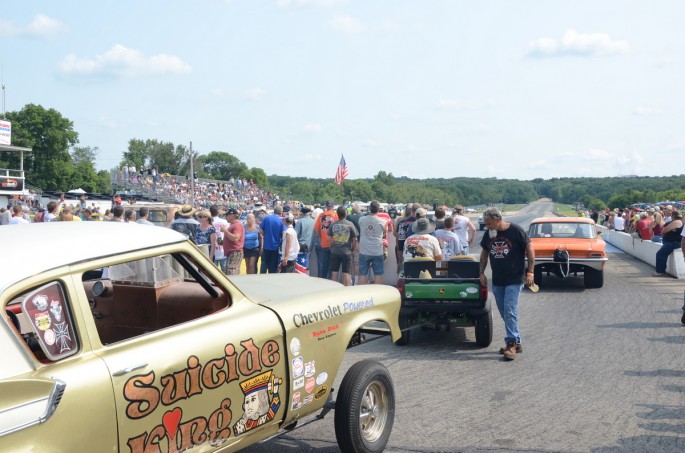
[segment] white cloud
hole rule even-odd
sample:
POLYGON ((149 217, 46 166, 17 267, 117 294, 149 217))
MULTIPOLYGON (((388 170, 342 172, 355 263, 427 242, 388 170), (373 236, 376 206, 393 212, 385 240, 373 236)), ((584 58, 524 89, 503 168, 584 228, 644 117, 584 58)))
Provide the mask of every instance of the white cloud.
POLYGON ((118 125, 116 120, 108 117, 103 116, 98 119, 98 124, 102 125, 103 127, 112 129, 116 129, 118 125))
POLYGON ((529 43, 529 50, 527 55, 533 57, 553 57, 570 56, 593 57, 602 57, 626 53, 631 49, 627 41, 614 39, 609 35, 605 33, 580 33, 574 30, 567 30, 559 41, 553 38, 545 37, 540 38, 529 43))
POLYGON ((460 105, 457 101, 445 99, 440 99, 437 104, 437 108, 442 109, 453 109, 458 107, 460 105))
POLYGON ((317 6, 331 6, 336 4, 345 2, 347 0, 277 0, 277 5, 282 8, 294 7, 317 6))
POLYGON ((322 132, 322 128, 320 124, 315 124, 309 123, 311 124, 306 124, 303 128, 302 132, 306 135, 317 135, 321 133, 322 132))
POLYGON ((348 33, 357 33, 362 31, 363 27, 361 22, 355 18, 349 15, 339 14, 334 16, 332 20, 329 23, 329 25, 332 29, 348 33))
POLYGON ((259 101, 265 97, 267 93, 264 89, 257 87, 250 89, 245 92, 245 97, 251 100, 255 101, 259 101))
POLYGON ((30 23, 25 26, 19 26, 7 21, 0 21, 0 36, 10 37, 17 36, 23 36, 44 38, 48 38, 58 33, 67 29, 67 27, 60 21, 42 14, 37 14, 30 23))
POLYGON ((317 154, 300 154, 297 159, 297 161, 304 162, 308 162, 321 161, 321 155, 317 154))
POLYGON ((653 116, 662 114, 662 111, 656 108, 645 106, 637 106, 639 107, 635 107, 632 111, 633 115, 642 116, 653 116))
POLYGON ((132 77, 162 74, 186 74, 192 72, 192 67, 173 55, 161 54, 146 57, 141 51, 127 48, 122 45, 117 44, 109 50, 90 59, 86 58, 80 59, 74 54, 70 54, 60 63, 59 68, 61 72, 67 75, 99 75, 132 77))
POLYGON ((496 102, 493 100, 478 101, 470 100, 463 100, 443 99, 439 99, 436 105, 436 108, 444 110, 453 109, 466 109, 471 110, 489 108, 495 106, 496 102))
POLYGON ((389 20, 385 20, 380 23, 380 30, 384 32, 394 32, 401 31, 402 29, 401 25, 393 21, 389 20))
POLYGON ((380 141, 373 139, 366 139, 365 141, 364 139, 363 146, 365 147, 376 148, 382 146, 382 144, 380 141))

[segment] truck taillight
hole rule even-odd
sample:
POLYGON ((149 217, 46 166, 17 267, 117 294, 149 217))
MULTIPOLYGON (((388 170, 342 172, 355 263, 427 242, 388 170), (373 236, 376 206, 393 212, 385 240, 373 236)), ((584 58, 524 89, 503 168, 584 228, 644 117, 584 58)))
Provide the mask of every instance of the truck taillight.
POLYGON ((481 285, 480 290, 480 297, 482 301, 486 301, 488 297, 488 290, 487 286, 485 286, 481 285))
POLYGON ((403 278, 399 278, 397 281, 396 287, 400 293, 401 294, 401 298, 404 299, 405 293, 405 281, 403 278))

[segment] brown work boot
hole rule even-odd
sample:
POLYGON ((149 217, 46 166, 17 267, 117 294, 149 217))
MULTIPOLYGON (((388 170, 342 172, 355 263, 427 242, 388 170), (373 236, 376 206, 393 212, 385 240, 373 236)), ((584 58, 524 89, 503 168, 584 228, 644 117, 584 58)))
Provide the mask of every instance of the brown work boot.
POLYGON ((507 346, 507 347, 503 353, 505 361, 506 360, 514 360, 516 357, 517 352, 516 349, 516 342, 513 340, 509 340, 507 346))
MULTIPOLYGON (((520 344, 516 344, 516 352, 517 354, 521 354, 523 351, 522 345, 520 344)), ((505 347, 501 347, 499 350, 499 354, 505 354, 503 353, 507 350, 506 349, 505 347)))

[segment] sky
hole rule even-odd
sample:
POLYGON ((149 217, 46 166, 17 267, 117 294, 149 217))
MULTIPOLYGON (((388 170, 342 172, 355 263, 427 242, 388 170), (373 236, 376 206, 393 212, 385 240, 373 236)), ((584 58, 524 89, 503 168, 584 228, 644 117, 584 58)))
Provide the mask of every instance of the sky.
POLYGON ((18 111, 30 103, 54 109, 73 122, 81 146, 98 147, 97 169, 118 167, 131 139, 151 139, 190 146, 198 153, 229 152, 247 165, 275 175, 333 178, 342 154, 346 159, 350 179, 374 177, 379 171, 412 178, 493 177, 524 180, 559 177, 664 176, 685 173, 685 1, 661 0, 657 3, 634 0, 236 0, 77 2, 29 1, 14 2, 0 13, 0 55, 5 111, 18 111))

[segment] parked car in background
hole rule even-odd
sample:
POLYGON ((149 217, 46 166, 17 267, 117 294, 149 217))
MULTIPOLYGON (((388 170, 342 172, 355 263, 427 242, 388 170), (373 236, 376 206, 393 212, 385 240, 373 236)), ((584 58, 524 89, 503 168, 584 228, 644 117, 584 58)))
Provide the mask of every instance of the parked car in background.
POLYGON ((604 268, 608 260, 605 252, 606 244, 597 232, 594 221, 590 218, 572 217, 546 217, 532 220, 528 232, 535 254, 534 282, 542 287, 543 276, 553 274, 560 278, 564 278, 582 273, 585 287, 590 288, 602 288, 604 279, 604 268))
POLYGON ((374 360, 365 360, 352 365, 332 399, 333 385, 346 349, 363 342, 365 333, 387 333, 396 341, 401 335, 398 324, 401 297, 395 288, 384 285, 345 287, 333 281, 293 274, 235 276, 229 279, 184 236, 170 229, 114 222, 59 222, 1 227, 0 240, 13 263, 0 273, 0 347, 4 359, 0 372, 0 451, 73 452, 120 452, 235 451, 324 415, 333 409, 337 440, 342 451, 382 452, 388 440, 394 420, 394 388, 387 368, 374 360), (387 329, 365 326, 373 321, 387 324, 387 329))
POLYGON ((148 220, 157 226, 168 227, 174 219, 176 212, 181 208, 181 204, 150 203, 146 203, 136 203, 132 205, 122 205, 126 209, 133 209, 136 213, 136 218, 138 218, 138 213, 141 207, 144 207, 148 208, 148 220))
POLYGON ((479 228, 481 231, 485 229, 485 221, 484 223, 483 215, 481 214, 478 219, 479 228))

